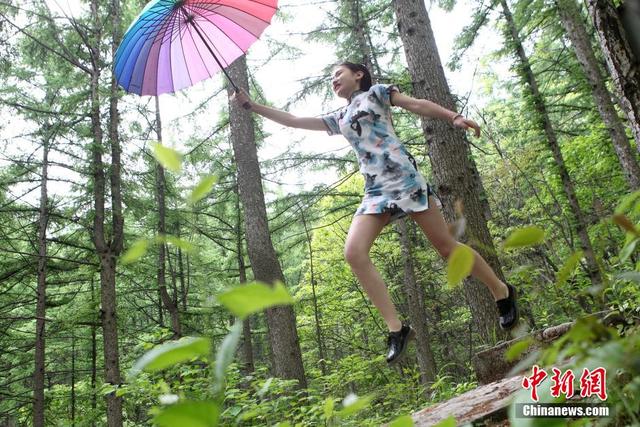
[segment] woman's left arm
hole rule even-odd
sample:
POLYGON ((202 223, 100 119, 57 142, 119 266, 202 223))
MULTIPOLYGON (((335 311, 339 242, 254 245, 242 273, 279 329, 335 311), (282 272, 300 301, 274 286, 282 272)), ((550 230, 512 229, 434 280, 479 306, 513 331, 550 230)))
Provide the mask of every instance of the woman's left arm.
POLYGON ((431 101, 424 99, 417 99, 396 91, 392 91, 390 97, 392 105, 401 107, 414 113, 427 117, 439 118, 447 121, 458 127, 465 129, 471 128, 475 130, 475 136, 480 138, 480 126, 474 121, 466 118, 462 115, 449 110, 431 101))

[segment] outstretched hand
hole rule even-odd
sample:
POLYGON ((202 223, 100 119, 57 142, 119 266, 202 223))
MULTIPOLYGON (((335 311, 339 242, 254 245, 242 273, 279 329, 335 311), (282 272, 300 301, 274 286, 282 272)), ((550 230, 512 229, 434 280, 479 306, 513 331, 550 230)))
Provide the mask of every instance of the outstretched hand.
POLYGON ((467 129, 472 128, 476 131, 474 133, 476 137, 480 137, 480 126, 474 121, 470 119, 468 119, 462 116, 458 116, 453 122, 453 125, 459 127, 463 129, 467 129))
POLYGON ((232 95, 230 99, 237 102, 244 108, 248 110, 250 110, 252 106, 252 102, 245 90, 241 88, 237 89, 232 95))

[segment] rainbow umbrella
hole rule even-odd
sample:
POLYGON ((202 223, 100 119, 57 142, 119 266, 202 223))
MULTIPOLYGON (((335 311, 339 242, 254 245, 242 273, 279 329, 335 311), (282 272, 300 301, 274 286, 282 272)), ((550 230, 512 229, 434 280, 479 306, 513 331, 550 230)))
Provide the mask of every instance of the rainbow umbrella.
POLYGON ((154 0, 149 2, 127 30, 116 53, 114 65, 116 80, 126 91, 142 95, 156 95, 175 92, 212 76, 222 70, 237 92, 237 88, 224 68, 246 52, 269 24, 277 8, 277 0, 154 0))

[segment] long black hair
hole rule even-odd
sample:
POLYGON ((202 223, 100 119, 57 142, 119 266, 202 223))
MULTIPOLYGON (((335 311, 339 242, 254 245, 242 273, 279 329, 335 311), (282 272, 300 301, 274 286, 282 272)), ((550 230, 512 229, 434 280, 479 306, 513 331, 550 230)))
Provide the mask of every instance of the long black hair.
POLYGON ((368 69, 363 65, 350 62, 344 62, 339 65, 344 66, 350 69, 354 73, 359 71, 363 72, 363 76, 360 80, 360 90, 366 91, 370 89, 372 85, 372 80, 371 75, 368 69))

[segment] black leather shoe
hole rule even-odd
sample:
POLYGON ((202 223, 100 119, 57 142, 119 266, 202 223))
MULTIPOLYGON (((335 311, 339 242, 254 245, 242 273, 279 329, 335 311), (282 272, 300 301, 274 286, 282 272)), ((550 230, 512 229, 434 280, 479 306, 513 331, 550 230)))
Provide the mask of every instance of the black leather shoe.
POLYGON ((389 332, 387 340, 387 345, 390 347, 386 359, 388 364, 394 364, 394 362, 398 361, 405 351, 408 345, 409 340, 413 339, 416 335, 415 330, 408 325, 403 325, 400 331, 389 332))
POLYGON ((506 284, 509 290, 508 298, 501 299, 496 301, 499 313, 499 324, 502 330, 508 330, 514 327, 517 323, 519 319, 519 311, 517 305, 517 295, 515 287, 509 284, 506 284))

